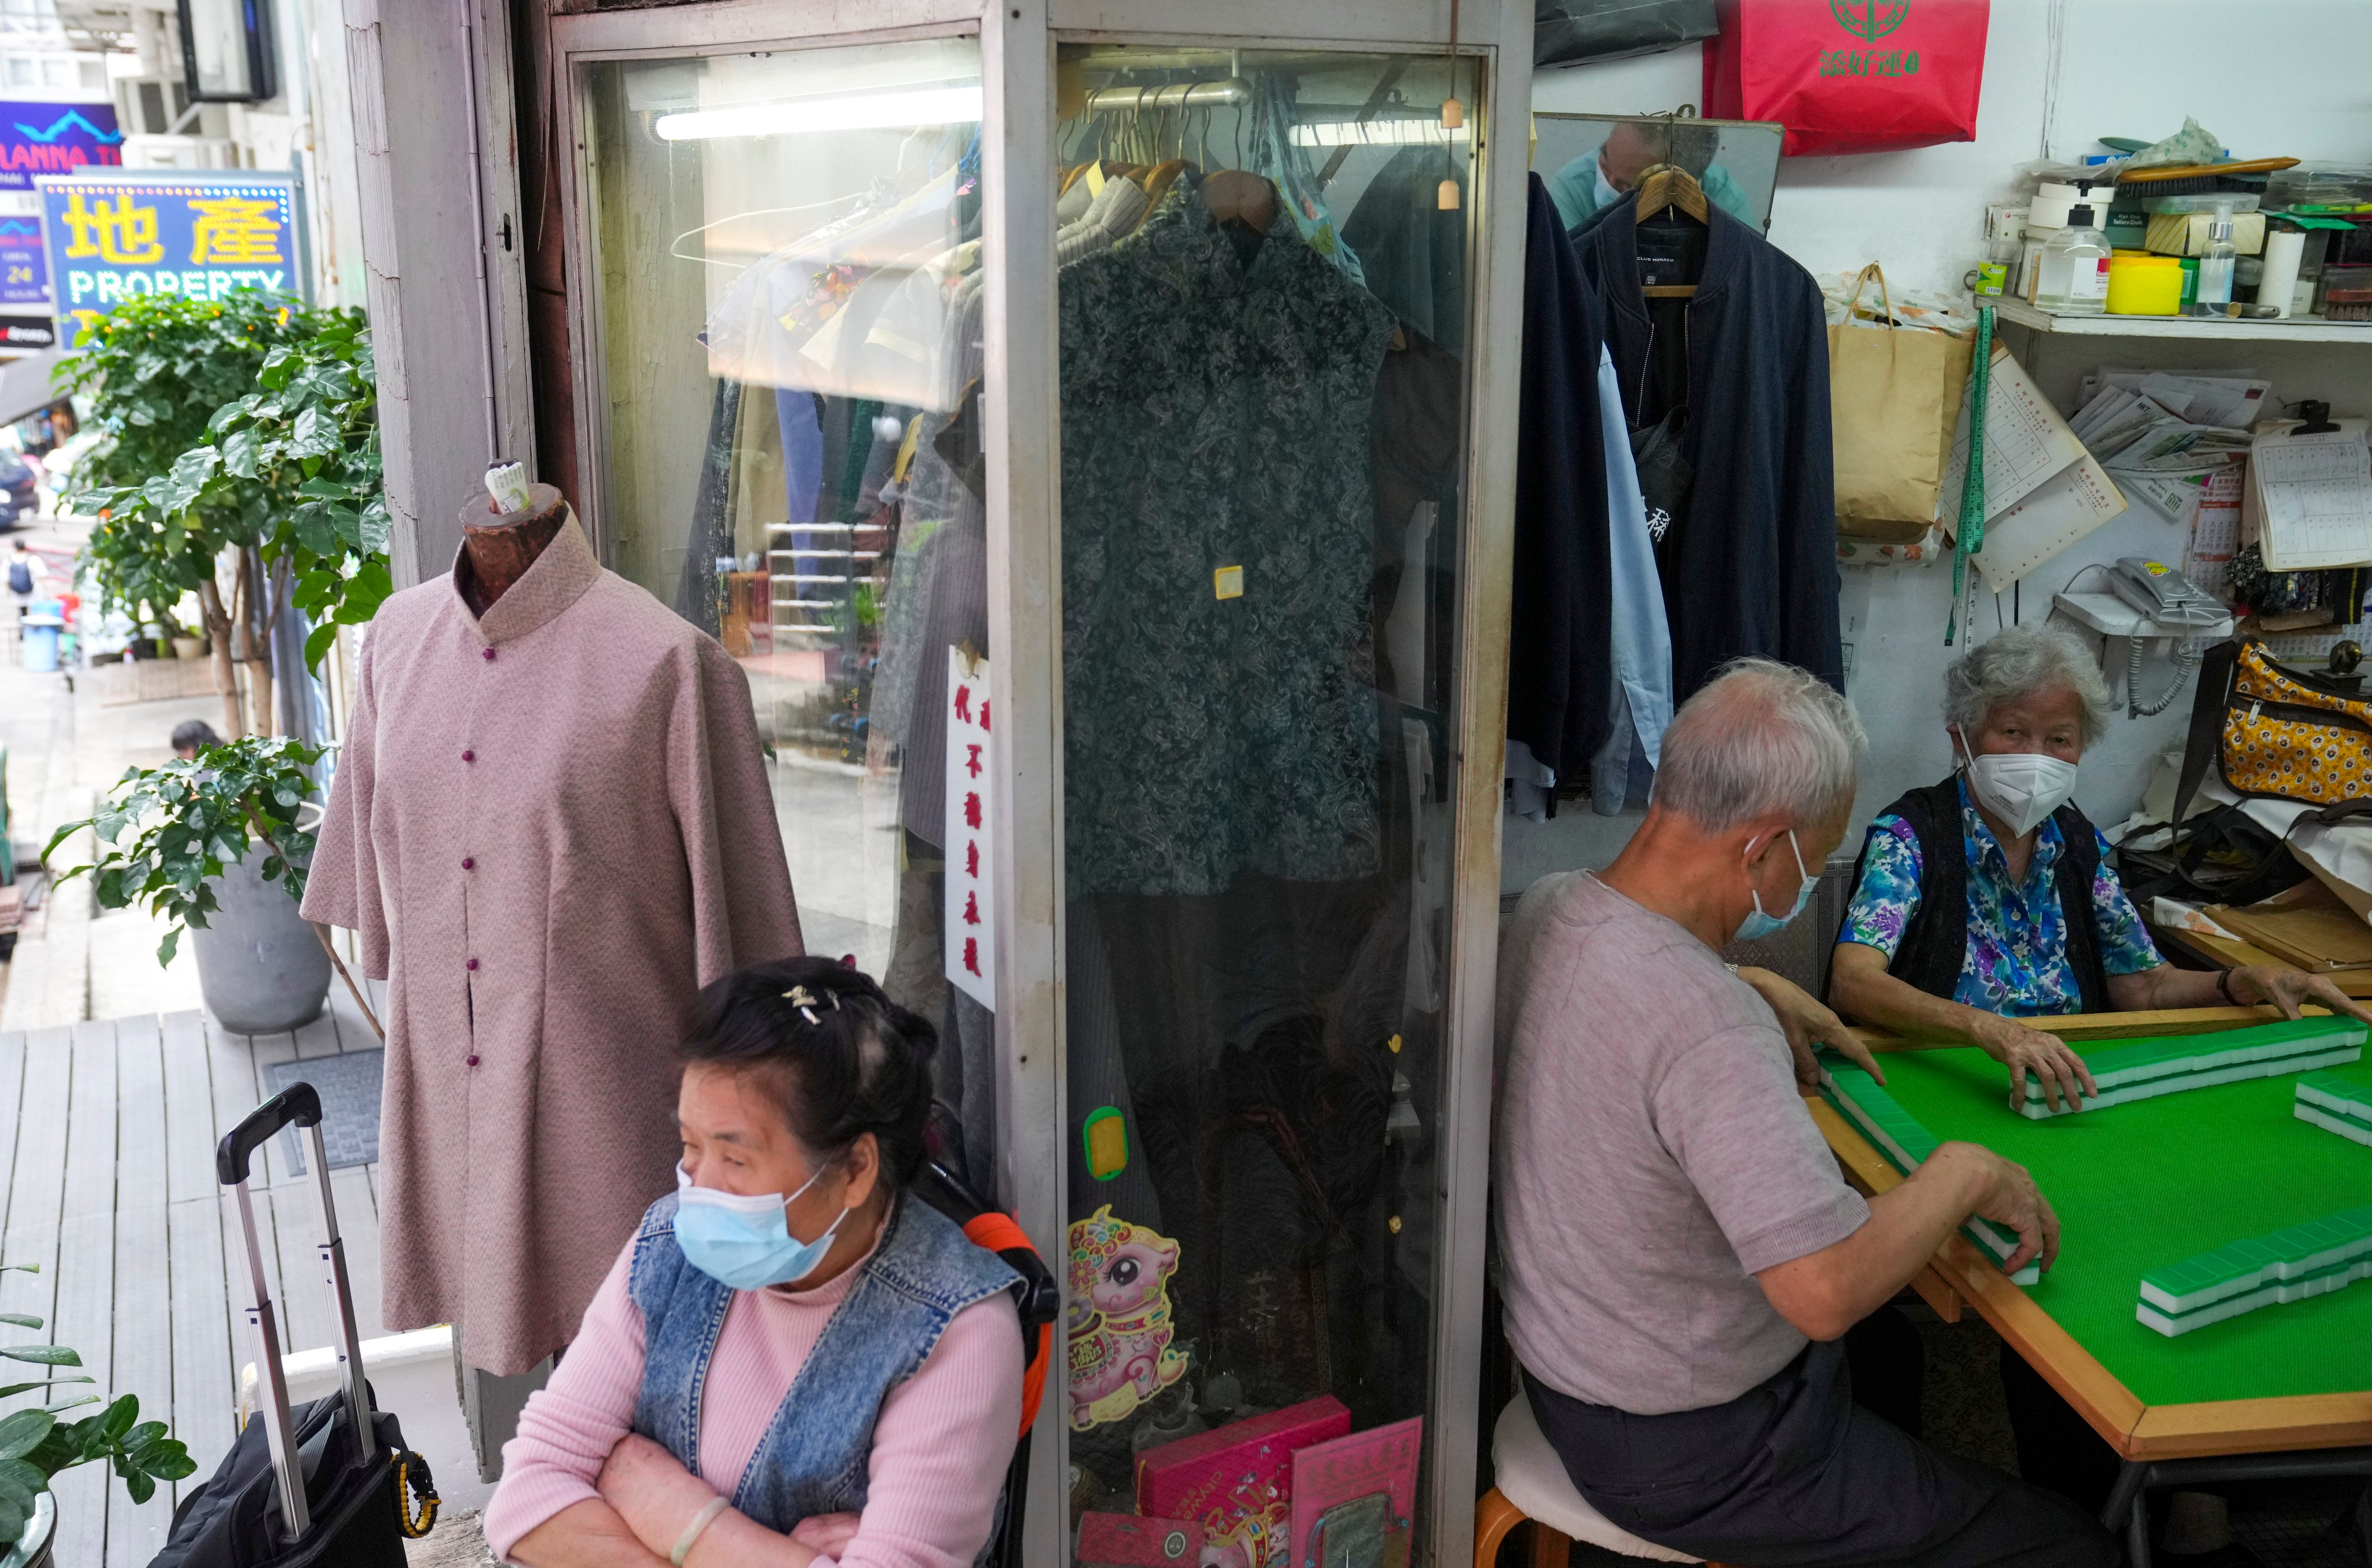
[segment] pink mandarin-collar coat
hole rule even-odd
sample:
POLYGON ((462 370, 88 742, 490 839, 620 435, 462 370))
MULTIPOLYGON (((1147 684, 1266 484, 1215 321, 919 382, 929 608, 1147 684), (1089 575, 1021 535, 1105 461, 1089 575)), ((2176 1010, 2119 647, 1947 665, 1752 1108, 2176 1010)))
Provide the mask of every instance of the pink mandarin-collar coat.
POLYGON ((478 619, 450 575, 390 597, 371 625, 360 663, 355 703, 309 874, 305 916, 356 931, 368 974, 388 981, 379 1243, 384 1318, 390 1330, 457 1322, 468 1363, 496 1375, 522 1373, 570 1340, 606 1272, 649 1202, 674 1186, 677 1049, 698 988, 738 968, 801 952, 800 934, 746 676, 716 642, 599 563, 573 516, 527 573, 478 619))

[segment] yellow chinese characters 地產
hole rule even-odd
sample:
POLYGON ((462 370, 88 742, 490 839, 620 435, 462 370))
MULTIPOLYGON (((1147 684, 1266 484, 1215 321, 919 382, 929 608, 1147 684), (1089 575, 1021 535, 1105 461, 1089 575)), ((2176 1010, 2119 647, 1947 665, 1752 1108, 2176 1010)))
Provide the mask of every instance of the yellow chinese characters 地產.
POLYGON ((188 204, 198 216, 193 224, 191 264, 283 264, 279 243, 282 226, 274 216, 279 205, 274 200, 226 196, 210 200, 193 200, 188 204))
POLYGON ((157 214, 154 205, 137 205, 128 193, 87 203, 85 192, 73 192, 61 218, 72 235, 64 254, 70 258, 99 257, 110 263, 146 264, 164 259, 165 249, 158 238, 157 214))

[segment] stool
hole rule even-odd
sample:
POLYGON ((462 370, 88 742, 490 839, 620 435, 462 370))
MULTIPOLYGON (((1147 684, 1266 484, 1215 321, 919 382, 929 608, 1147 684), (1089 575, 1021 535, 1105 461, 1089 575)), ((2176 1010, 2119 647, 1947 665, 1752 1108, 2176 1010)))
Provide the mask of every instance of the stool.
POLYGON ((1530 1568, 1565 1568, 1571 1539, 1581 1539, 1625 1556, 1667 1562, 1695 1563, 1702 1560, 1635 1537, 1607 1521, 1576 1492, 1559 1457, 1538 1426, 1528 1397, 1520 1388, 1494 1424, 1493 1454, 1495 1486, 1477 1504, 1475 1568, 1494 1568, 1496 1553, 1512 1527, 1529 1518, 1536 1526, 1530 1568))

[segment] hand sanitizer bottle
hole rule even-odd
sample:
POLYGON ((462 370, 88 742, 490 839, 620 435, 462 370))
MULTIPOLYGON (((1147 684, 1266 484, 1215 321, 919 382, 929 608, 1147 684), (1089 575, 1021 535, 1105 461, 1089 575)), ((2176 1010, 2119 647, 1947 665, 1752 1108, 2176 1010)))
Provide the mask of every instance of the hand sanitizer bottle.
POLYGON ((2105 312, 2110 250, 2104 232, 2097 225, 2093 206, 2087 201, 2071 207, 2066 226, 2049 239, 2037 261, 2039 274, 2034 302, 2039 308, 2059 315, 2098 315, 2105 312))
POLYGON ((2232 203, 2219 201, 2211 225, 2209 242, 2200 260, 2195 309, 2202 313, 2222 315, 2230 304, 2238 250, 2232 240, 2233 226, 2232 203))

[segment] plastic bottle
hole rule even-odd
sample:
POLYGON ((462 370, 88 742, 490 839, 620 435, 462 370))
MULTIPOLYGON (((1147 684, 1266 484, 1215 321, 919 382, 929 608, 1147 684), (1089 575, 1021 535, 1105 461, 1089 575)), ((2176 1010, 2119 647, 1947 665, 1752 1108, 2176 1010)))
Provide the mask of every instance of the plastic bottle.
POLYGON ((2061 315, 2101 315, 2105 310, 2111 249, 2089 203, 2080 203, 2070 209, 2068 224, 2045 244, 2038 261, 2038 281, 2034 302, 2039 308, 2061 315))
POLYGON ((2233 228, 2232 203, 2228 201, 2218 202, 2210 227, 2210 239, 2199 263, 2196 307, 2203 311, 2221 315, 2231 301, 2234 273, 2238 252, 2231 238, 2233 228))

